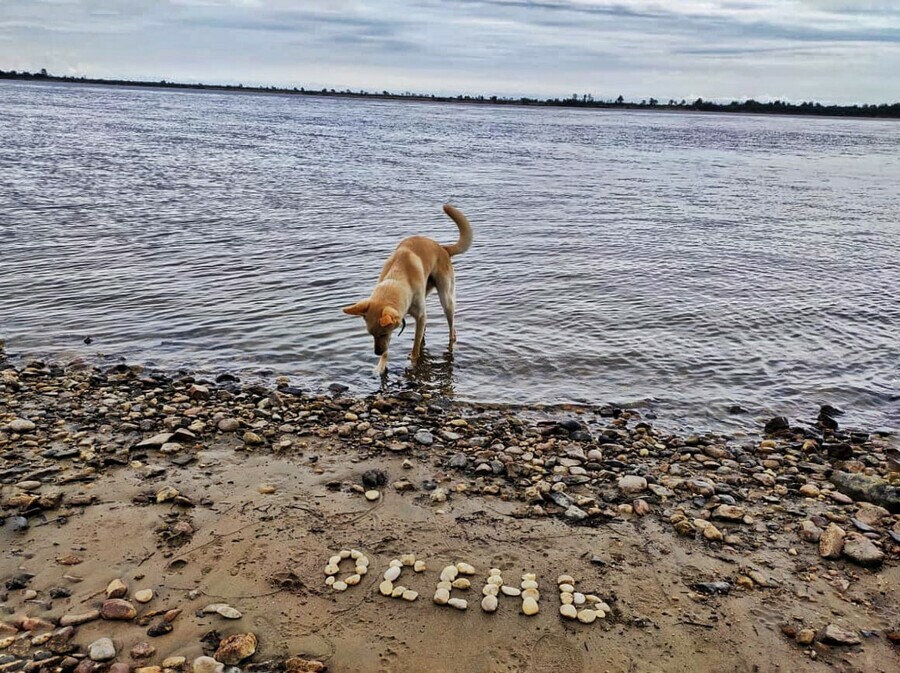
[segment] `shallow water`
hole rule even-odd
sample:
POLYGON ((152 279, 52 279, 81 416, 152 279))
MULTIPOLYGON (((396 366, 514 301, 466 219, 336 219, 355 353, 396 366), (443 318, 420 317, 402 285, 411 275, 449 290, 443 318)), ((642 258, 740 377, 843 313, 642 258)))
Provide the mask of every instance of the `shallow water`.
POLYGON ((459 346, 451 360, 445 352, 447 332, 436 297, 431 297, 427 361, 417 371, 405 372, 413 328, 392 344, 391 385, 426 384, 468 400, 515 402, 639 403, 668 423, 697 428, 751 427, 759 415, 776 412, 809 419, 824 401, 844 409, 847 424, 900 428, 900 302, 900 123, 888 121, 484 107, 0 82, 0 335, 11 353, 119 358, 173 368, 289 375, 296 384, 318 389, 336 380, 363 394, 378 388, 371 345, 360 320, 343 315, 339 308, 367 295, 392 247, 405 236, 419 232, 450 243, 457 233, 439 206, 450 198, 473 222, 477 243, 457 261, 459 346), (727 413, 737 403, 751 414, 727 413))

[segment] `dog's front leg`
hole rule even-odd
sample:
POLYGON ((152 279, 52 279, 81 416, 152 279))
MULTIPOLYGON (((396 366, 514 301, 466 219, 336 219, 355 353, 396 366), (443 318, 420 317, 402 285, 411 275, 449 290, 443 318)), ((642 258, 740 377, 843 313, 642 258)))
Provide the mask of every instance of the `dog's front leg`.
POLYGON ((378 362, 373 369, 373 373, 377 375, 382 375, 386 372, 388 361, 388 355, 386 351, 379 358, 378 362))
POLYGON ((421 355, 422 348, 424 343, 424 336, 426 324, 426 315, 424 310, 421 315, 415 317, 416 321, 416 327, 413 350, 410 357, 414 361, 418 360, 421 355))

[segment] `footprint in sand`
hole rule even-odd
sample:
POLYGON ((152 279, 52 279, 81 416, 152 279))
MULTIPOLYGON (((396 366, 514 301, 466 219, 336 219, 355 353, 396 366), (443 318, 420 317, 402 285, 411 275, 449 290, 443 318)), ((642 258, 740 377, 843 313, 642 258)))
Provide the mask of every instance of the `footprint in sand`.
POLYGON ((569 673, 578 673, 584 670, 584 663, 582 654, 563 638, 552 635, 547 635, 540 638, 533 648, 530 660, 527 669, 527 673, 558 673, 562 671, 569 673))

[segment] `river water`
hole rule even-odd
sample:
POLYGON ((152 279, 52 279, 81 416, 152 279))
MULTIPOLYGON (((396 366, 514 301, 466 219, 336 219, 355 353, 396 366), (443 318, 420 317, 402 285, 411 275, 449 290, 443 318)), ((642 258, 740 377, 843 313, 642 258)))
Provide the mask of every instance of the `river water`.
POLYGON ((436 296, 431 298, 426 360, 416 370, 406 370, 413 328, 394 341, 388 386, 427 386, 467 400, 519 403, 579 402, 636 404, 666 423, 695 429, 748 428, 773 412, 809 420, 823 402, 845 409, 844 423, 869 427, 900 428, 900 123, 894 121, 452 105, 24 83, 0 83, 0 336, 12 354, 118 360, 263 378, 287 374, 296 385, 318 390, 338 381, 360 394, 378 390, 371 344, 360 320, 343 315, 341 307, 367 296, 387 255, 404 236, 419 233, 452 243, 457 231, 439 207, 449 199, 467 214, 476 232, 473 249, 457 259, 459 345, 452 359, 446 352, 447 331, 436 296), (734 404, 750 413, 728 413, 734 404))

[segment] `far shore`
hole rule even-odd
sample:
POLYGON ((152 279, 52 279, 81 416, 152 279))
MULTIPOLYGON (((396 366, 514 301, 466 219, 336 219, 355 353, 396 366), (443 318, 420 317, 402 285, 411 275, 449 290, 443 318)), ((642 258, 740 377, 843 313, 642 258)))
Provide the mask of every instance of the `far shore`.
POLYGON ((128 89, 164 89, 202 92, 259 94, 372 100, 493 106, 513 106, 535 108, 558 108, 592 110, 624 110, 638 112, 702 113, 756 115, 764 115, 867 119, 900 119, 900 103, 853 105, 834 105, 815 102, 792 103, 783 101, 765 102, 746 100, 721 103, 700 99, 662 102, 652 98, 637 102, 622 100, 596 100, 591 97, 551 98, 512 97, 473 95, 442 96, 425 94, 337 90, 332 88, 312 89, 293 87, 226 85, 162 81, 123 80, 66 76, 0 70, 0 81, 38 82, 117 87, 128 89))

